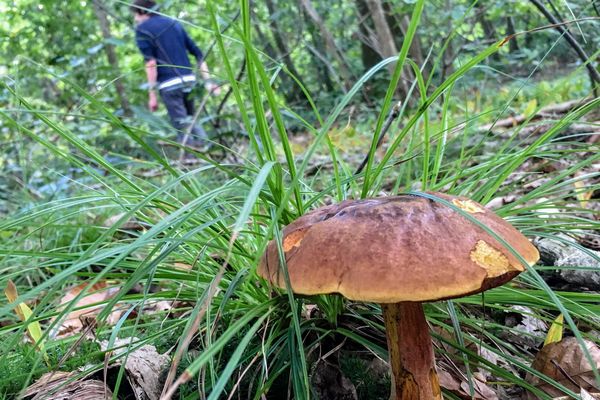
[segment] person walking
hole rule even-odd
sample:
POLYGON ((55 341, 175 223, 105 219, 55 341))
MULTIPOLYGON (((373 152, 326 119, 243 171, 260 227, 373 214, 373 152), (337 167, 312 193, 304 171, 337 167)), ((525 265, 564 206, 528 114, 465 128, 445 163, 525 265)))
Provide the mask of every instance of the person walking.
POLYGON ((194 111, 194 103, 191 97, 191 92, 196 83, 196 75, 189 58, 188 53, 192 54, 196 60, 199 74, 203 80, 205 88, 211 94, 218 95, 221 89, 210 78, 210 73, 202 52, 183 27, 178 21, 155 13, 157 6, 156 2, 151 0, 136 0, 131 7, 136 25, 136 44, 144 58, 149 93, 148 104, 149 109, 153 112, 158 109, 157 90, 168 112, 171 125, 178 131, 177 138, 178 142, 192 147, 205 145, 208 138, 203 128, 193 121, 194 111), (189 131, 190 137, 186 140, 186 136, 189 131))

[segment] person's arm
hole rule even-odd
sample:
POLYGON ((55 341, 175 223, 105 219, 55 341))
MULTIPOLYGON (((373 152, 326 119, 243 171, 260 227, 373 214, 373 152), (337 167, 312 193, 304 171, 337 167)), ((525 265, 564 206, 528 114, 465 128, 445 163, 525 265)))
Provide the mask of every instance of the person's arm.
POLYGON ((204 82, 204 85, 207 91, 212 94, 217 95, 220 93, 220 87, 211 80, 210 72, 204 58, 203 54, 201 50, 189 36, 187 32, 183 29, 184 40, 187 50, 197 59, 199 73, 204 82))
POLYGON ((156 93, 157 77, 158 74, 156 56, 156 49, 150 38, 150 34, 143 31, 138 28, 136 31, 136 44, 144 58, 145 62, 145 67, 148 85, 149 95, 148 108, 153 112, 158 109, 158 102, 156 93))
POLYGON ((158 103, 156 91, 157 79, 158 72, 157 71, 157 62, 153 59, 149 59, 145 64, 145 68, 147 77, 149 94, 149 99, 148 104, 150 111, 155 112, 158 108, 158 103))
POLYGON ((205 87, 208 92, 215 95, 220 95, 220 86, 213 82, 210 78, 210 72, 206 63, 204 60, 199 62, 199 72, 204 82, 205 87))

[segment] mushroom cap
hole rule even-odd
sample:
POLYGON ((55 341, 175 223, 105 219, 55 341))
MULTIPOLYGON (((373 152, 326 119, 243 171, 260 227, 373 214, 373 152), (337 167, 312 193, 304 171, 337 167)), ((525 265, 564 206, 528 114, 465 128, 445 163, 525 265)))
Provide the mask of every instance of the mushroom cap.
MULTIPOLYGON (((483 229, 452 208, 437 201, 414 195, 397 196, 357 200, 350 200, 316 209, 302 216, 284 228, 282 244, 292 290, 296 293, 307 295, 338 293, 352 300, 386 303, 405 301, 431 301, 459 297, 480 292, 504 284, 525 269, 513 254, 483 229)), ((447 201, 467 212, 502 238, 532 266, 539 258, 539 253, 529 240, 507 222, 481 205, 469 199, 438 193, 431 194, 447 201)), ((277 243, 272 239, 263 255, 258 270, 259 274, 276 286, 285 288, 285 276, 280 267, 277 243)))

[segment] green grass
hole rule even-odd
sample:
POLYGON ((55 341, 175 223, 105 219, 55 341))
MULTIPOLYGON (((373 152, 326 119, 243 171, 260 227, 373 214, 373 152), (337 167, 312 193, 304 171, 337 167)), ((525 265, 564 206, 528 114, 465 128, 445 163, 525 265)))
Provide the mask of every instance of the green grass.
MULTIPOLYGON (((29 302, 48 336, 51 317, 65 315, 71 308, 58 311, 57 304, 65 289, 84 280, 92 283, 107 279, 116 282, 121 291, 107 303, 107 309, 118 303, 137 313, 114 328, 101 324, 108 312, 101 313, 98 335, 104 339, 134 336, 182 358, 173 380, 180 385, 179 398, 193 398, 198 391, 211 400, 237 392, 256 400, 268 392, 274 397, 291 392, 296 399, 309 399, 312 357, 327 341, 345 341, 345 368, 352 371, 366 359, 365 354, 386 358, 383 326, 377 305, 360 306, 334 296, 309 298, 272 290, 254 272, 269 239, 280 239, 282 226, 311 209, 330 201, 426 189, 464 195, 485 203, 496 197, 516 192, 521 196, 496 211, 530 237, 599 229, 599 221, 576 214, 581 211, 574 198, 574 182, 585 179, 577 174, 600 160, 598 150, 581 159, 579 153, 587 150, 580 140, 560 137, 566 127, 579 121, 600 105, 598 99, 553 122, 553 128, 529 142, 517 135, 500 139, 490 132, 479 132, 478 126, 503 117, 506 109, 522 110, 523 103, 536 97, 539 107, 549 100, 543 95, 566 83, 535 84, 532 80, 516 81, 495 99, 466 99, 467 81, 479 73, 478 68, 502 43, 496 43, 467 60, 439 85, 420 79, 412 87, 420 103, 416 109, 405 107, 391 129, 382 157, 376 156, 375 144, 395 99, 394 92, 411 41, 407 39, 398 57, 384 61, 358 79, 350 91, 330 110, 318 110, 318 95, 301 86, 313 109, 311 118, 302 117, 286 106, 274 83, 280 78, 265 67, 269 61, 254 43, 248 5, 243 1, 241 20, 225 35, 220 33, 219 11, 209 1, 208 12, 225 78, 233 88, 232 108, 236 108, 249 140, 239 163, 220 162, 199 154, 203 162, 190 170, 179 166, 145 141, 154 136, 136 122, 117 118, 104 104, 78 86, 56 75, 74 94, 88 101, 80 116, 123 138, 138 152, 135 157, 111 151, 126 161, 115 163, 72 124, 39 107, 38 103, 9 88, 19 112, 0 108, 1 121, 23 139, 21 152, 33 149, 38 154, 25 177, 39 172, 49 182, 67 175, 67 183, 50 196, 38 197, 24 188, 11 194, 12 210, 0 223, 0 288, 10 279, 18 284, 21 301, 29 302), (361 88, 392 61, 398 61, 385 98, 380 101, 377 112, 358 126, 370 134, 358 159, 338 150, 330 136, 344 121, 349 106, 357 102, 361 88), (548 180, 529 192, 521 191, 530 175, 510 179, 528 160, 569 160, 570 167, 545 174, 548 180), (173 320, 164 315, 145 315, 142 308, 152 299, 179 300, 183 305, 181 318, 173 320), (307 148, 295 149, 287 129, 289 124, 300 124, 312 139, 307 148), (147 230, 127 233, 120 228, 131 216, 149 225, 147 230), (240 53, 247 59, 248 76, 239 82, 234 79, 240 53), (328 159, 328 166, 309 176, 307 172, 315 155, 328 159), (372 155, 363 173, 354 176, 355 161, 368 154, 372 155), (318 313, 308 319, 302 314, 305 305, 318 304, 318 313), (547 204, 563 211, 559 217, 545 217, 547 204), (125 213, 115 225, 103 226, 108 217, 125 213), (175 261, 194 266, 189 270, 173 269, 175 261), (164 173, 151 178, 142 175, 150 169, 164 173), (141 284, 141 294, 130 291, 141 284), (494 152, 485 148, 492 140, 494 152), (161 291, 150 292, 151 284, 161 291), (67 174, 67 165, 76 171, 67 174)), ((498 337, 502 327, 490 317, 515 305, 527 305, 538 318, 551 322, 559 312, 564 314, 572 334, 583 337, 577 326, 584 322, 597 330, 598 294, 553 292, 532 267, 518 278, 518 286, 503 287, 477 296, 427 306, 429 322, 448 331, 453 339, 439 337, 459 353, 451 356, 456 364, 485 368, 507 384, 535 391, 524 379, 532 354, 498 337), (496 366, 469 349, 468 343, 480 343, 505 363, 496 366)), ((31 347, 21 343, 25 330, 7 303, 0 303, 2 346, 0 350, 0 396, 10 397, 36 379, 44 370, 56 368, 59 357, 75 340, 46 338, 51 361, 49 369, 31 347)), ((418 30, 423 0, 414 9, 409 38, 418 30)), ((371 390, 364 375, 348 373, 366 394, 371 390)), ((76 356, 61 367, 67 369, 84 365, 76 356)), ((97 353, 87 341, 81 356, 97 353)), ((577 88, 582 97, 590 91, 581 85, 577 88)), ((42 65, 39 73, 51 72, 42 65)))

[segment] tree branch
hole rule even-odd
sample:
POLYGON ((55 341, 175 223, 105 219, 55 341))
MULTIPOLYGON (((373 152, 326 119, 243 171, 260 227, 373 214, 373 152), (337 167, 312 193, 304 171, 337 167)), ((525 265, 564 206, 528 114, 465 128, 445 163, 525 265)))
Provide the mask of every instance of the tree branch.
POLYGON ((593 64, 584 50, 572 35, 568 29, 564 27, 546 7, 538 0, 529 0, 546 18, 550 23, 555 25, 555 29, 564 36, 564 37, 583 62, 587 69, 594 89, 594 94, 596 94, 596 84, 600 84, 600 74, 593 64))

